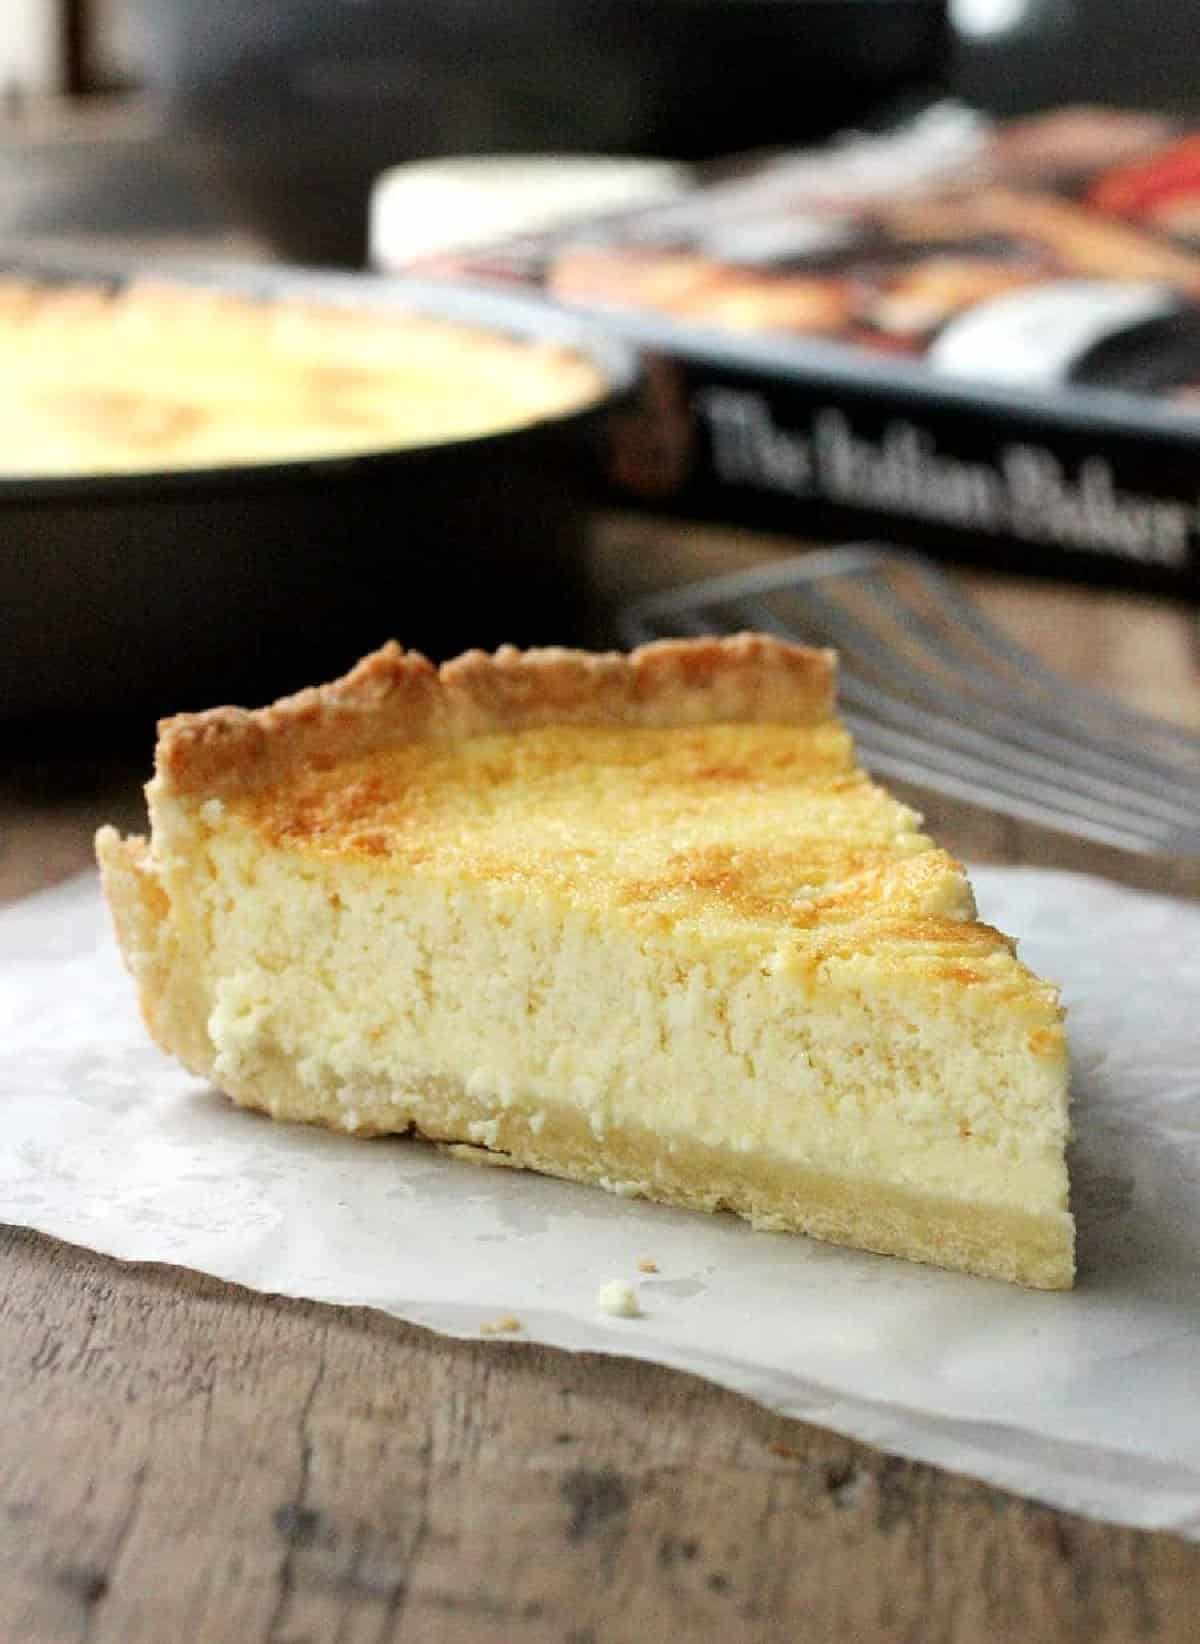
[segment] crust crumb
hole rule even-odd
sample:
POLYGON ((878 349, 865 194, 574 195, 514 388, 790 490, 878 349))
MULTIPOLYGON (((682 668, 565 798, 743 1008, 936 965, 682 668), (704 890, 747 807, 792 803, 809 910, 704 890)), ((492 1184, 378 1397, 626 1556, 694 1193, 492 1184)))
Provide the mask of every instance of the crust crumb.
POLYGON ((633 1318, 641 1316, 641 1310, 636 1290, 632 1284, 622 1280, 612 1280, 601 1287, 596 1296, 596 1305, 599 1310, 615 1317, 633 1318))
POLYGON ((490 1320, 483 1321, 479 1327, 479 1333, 484 1336, 517 1333, 523 1329, 522 1321, 513 1315, 503 1315, 490 1320))

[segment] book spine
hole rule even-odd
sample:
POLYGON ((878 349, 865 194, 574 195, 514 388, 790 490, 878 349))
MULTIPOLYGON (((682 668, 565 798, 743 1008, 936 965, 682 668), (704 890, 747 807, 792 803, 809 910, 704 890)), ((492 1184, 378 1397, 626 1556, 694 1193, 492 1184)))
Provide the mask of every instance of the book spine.
POLYGON ((609 479, 618 494, 668 511, 821 538, 880 537, 943 558, 1025 574, 1113 584, 1200 600, 1200 433, 1126 430, 1108 435, 1084 425, 978 405, 915 400, 900 388, 843 381, 834 384, 709 361, 656 356, 647 360, 647 393, 640 408, 615 420, 610 448, 609 479))

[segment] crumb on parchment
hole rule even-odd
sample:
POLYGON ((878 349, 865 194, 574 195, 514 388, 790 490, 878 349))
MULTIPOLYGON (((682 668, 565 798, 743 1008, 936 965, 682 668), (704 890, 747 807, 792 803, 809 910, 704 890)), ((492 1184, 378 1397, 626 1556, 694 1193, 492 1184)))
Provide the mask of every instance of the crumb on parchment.
POLYGON ((644 1257, 637 1261, 637 1268, 639 1272, 650 1274, 659 1273, 659 1267, 656 1261, 650 1258, 644 1257))
POLYGON ((641 1310, 636 1290, 633 1285, 626 1281, 617 1279, 610 1281, 601 1287, 596 1296, 596 1305, 598 1309, 612 1316, 631 1318, 641 1316, 641 1310))
POLYGON ((493 1319, 484 1321, 479 1325, 479 1334, 484 1335, 494 1335, 520 1332, 523 1327, 521 1320, 512 1315, 503 1315, 493 1319))

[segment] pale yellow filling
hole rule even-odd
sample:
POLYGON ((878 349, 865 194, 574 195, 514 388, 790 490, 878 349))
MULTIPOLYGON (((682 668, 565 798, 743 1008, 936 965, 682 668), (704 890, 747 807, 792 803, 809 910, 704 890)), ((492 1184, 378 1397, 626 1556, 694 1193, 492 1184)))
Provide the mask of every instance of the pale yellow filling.
MULTIPOLYGON (((498 1113, 513 1105, 535 1113, 564 1103, 585 1112, 598 1142, 612 1126, 648 1125, 662 1136, 783 1159, 1019 1208, 1063 1196, 1061 1068, 1029 1051, 1030 1026, 1017 1014, 994 1021, 984 1001, 920 973, 897 976, 880 997, 878 972, 867 960, 833 959, 815 985, 790 965, 786 951, 744 954, 730 943, 706 948, 581 914, 554 895, 532 899, 512 889, 417 879, 404 886, 377 882, 362 866, 333 875, 316 863, 258 851, 252 836, 229 830, 211 846, 212 888, 197 911, 209 932, 208 1019, 215 1081, 239 1090, 281 1055, 308 1090, 334 1094, 364 1129, 400 1080, 455 1078, 498 1113)), ((486 1125, 468 1138, 489 1146, 486 1125)))
POLYGON ((0 285, 0 342, 5 363, 0 388, 0 476, 106 474, 319 458, 460 439, 518 427, 575 408, 598 396, 604 384, 595 366, 565 350, 520 342, 412 315, 256 302, 180 289, 136 288, 117 297, 84 288, 33 290, 0 285))

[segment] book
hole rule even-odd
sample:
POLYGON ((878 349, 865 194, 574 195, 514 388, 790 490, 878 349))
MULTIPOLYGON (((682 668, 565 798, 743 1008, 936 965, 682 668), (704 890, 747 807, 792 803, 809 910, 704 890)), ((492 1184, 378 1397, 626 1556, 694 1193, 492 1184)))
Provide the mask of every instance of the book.
POLYGON ((641 400, 613 416, 607 478, 615 496, 656 509, 828 538, 880 536, 958 561, 1200 597, 1200 136, 1155 115, 1073 108, 1000 124, 958 104, 939 103, 892 131, 845 137, 820 149, 719 163, 663 200, 416 259, 409 270, 456 281, 533 289, 639 343, 646 366, 641 400))

